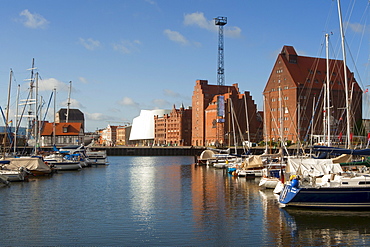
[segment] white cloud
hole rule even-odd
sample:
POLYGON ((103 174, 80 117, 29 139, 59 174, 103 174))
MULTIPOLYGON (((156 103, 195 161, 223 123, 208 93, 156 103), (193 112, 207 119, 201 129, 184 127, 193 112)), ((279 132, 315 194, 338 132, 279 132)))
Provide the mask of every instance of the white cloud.
POLYGON ((157 3, 155 1, 151 0, 146 0, 144 1, 152 5, 156 5, 157 3))
POLYGON ((119 104, 126 106, 130 106, 137 107, 139 106, 139 104, 133 100, 134 99, 128 97, 124 97, 120 102, 119 100, 119 104))
POLYGON ((20 21, 22 22, 24 26, 35 29, 40 28, 45 28, 48 26, 49 22, 42 16, 36 13, 30 13, 28 9, 24 9, 19 15, 24 18, 20 21))
POLYGON ((130 41, 126 40, 118 43, 113 44, 113 49, 117 51, 121 52, 125 54, 128 54, 134 52, 139 51, 139 45, 141 45, 141 42, 138 40, 130 41))
POLYGON ((68 89, 69 85, 54 78, 47 78, 49 79, 45 79, 39 80, 39 91, 49 91, 51 92, 54 88, 58 91, 68 91, 68 89))
POLYGON ((91 38, 86 39, 80 38, 79 39, 80 44, 82 44, 86 49, 90 50, 94 50, 101 46, 100 41, 96 40, 94 40, 91 38))
POLYGON ((167 107, 171 105, 171 103, 163 99, 155 99, 151 102, 153 102, 155 108, 162 108, 167 107))
POLYGON ((112 118, 108 116, 101 113, 84 113, 86 117, 88 120, 97 121, 102 121, 111 119, 112 118))
POLYGON ((172 31, 172 30, 167 29, 162 32, 170 39, 170 40, 180 44, 185 45, 189 44, 189 42, 183 35, 176 31, 172 31))
POLYGON ((229 37, 237 38, 241 36, 241 29, 239 27, 233 26, 229 26, 231 27, 227 26, 227 28, 225 25, 224 30, 224 34, 229 37))
POLYGON ((164 89, 163 92, 164 90, 164 95, 173 97, 177 98, 180 97, 180 94, 173 91, 169 89, 164 89))
MULTIPOLYGON (((216 32, 218 31, 218 26, 216 26, 213 19, 211 20, 207 20, 202 12, 194 12, 196 13, 186 14, 184 17, 184 25, 189 26, 197 26, 200 28, 205 29, 209 31, 216 32)), ((236 38, 241 36, 241 30, 239 27, 233 26, 228 26, 227 23, 224 27, 224 34, 227 36, 236 38)))
POLYGON ((187 26, 195 25, 196 26, 200 27, 200 28, 212 31, 217 31, 217 27, 215 25, 213 20, 207 20, 202 12, 197 12, 190 14, 186 14, 184 17, 184 24, 187 26))
POLYGON ((83 77, 79 77, 79 79, 78 77, 79 81, 85 84, 88 84, 88 80, 87 79, 83 77))
MULTIPOLYGON (((75 99, 71 98, 70 99, 70 107, 75 108, 85 108, 80 102, 75 99)), ((68 99, 67 99, 61 103, 63 106, 67 107, 68 99)))
POLYGON ((350 30, 351 30, 356 33, 361 33, 365 30, 365 26, 359 23, 351 23, 347 22, 346 24, 350 30))

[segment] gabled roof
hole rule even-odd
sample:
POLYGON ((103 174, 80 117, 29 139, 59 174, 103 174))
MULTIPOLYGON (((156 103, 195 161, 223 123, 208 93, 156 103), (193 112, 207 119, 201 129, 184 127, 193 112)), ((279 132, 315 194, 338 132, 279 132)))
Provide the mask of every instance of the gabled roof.
MULTIPOLYGON (((302 56, 298 56, 293 46, 284 46, 280 54, 279 54, 272 72, 271 73, 270 78, 275 74, 277 69, 282 68, 283 70, 287 70, 293 82, 298 87, 300 83, 306 87, 318 88, 322 88, 323 82, 326 82, 327 72, 326 62, 326 58, 321 58, 302 56)), ((335 89, 344 90, 344 72, 343 68, 344 64, 342 60, 329 59, 329 68, 331 85, 331 89, 335 89)), ((347 67, 347 77, 352 79, 348 82, 350 86, 352 82, 356 82, 353 74, 347 67)), ((355 83, 355 91, 361 90, 357 83, 355 83)))
MULTIPOLYGON (((56 123, 55 126, 55 135, 58 136, 69 136, 73 135, 78 136, 82 127, 82 123, 56 123), (64 129, 67 128, 67 132, 64 132, 64 129)), ((45 123, 44 124, 41 135, 44 136, 49 136, 53 135, 53 123, 47 123, 49 122, 45 123)))
MULTIPOLYGON (((69 120, 75 120, 84 121, 84 114, 78 109, 69 109, 69 120)), ((66 108, 62 108, 57 112, 59 116, 59 119, 64 121, 66 120, 67 110, 66 108)))

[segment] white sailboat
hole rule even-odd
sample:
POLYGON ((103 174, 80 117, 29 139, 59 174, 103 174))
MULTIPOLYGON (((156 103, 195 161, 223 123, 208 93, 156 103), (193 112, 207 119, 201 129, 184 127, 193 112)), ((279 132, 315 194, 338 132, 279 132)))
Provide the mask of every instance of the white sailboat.
POLYGON ((15 168, 11 167, 8 166, 10 162, 6 157, 7 151, 6 149, 7 143, 8 130, 9 116, 10 99, 11 85, 13 72, 11 69, 10 74, 10 79, 8 89, 8 99, 6 112, 5 121, 5 133, 3 141, 3 148, 4 146, 2 161, 1 159, 0 174, 1 175, 6 177, 8 181, 23 181, 27 179, 28 173, 27 169, 23 167, 19 167, 15 168))
MULTIPOLYGON (((311 159, 296 160, 290 159, 288 169, 294 169, 296 173, 300 177, 294 177, 289 184, 285 184, 284 190, 280 193, 279 202, 284 205, 289 206, 328 208, 370 208, 370 174, 365 174, 345 173, 342 169, 339 164, 334 164, 332 159, 327 160, 311 159)), ((340 0, 337 0, 342 44, 345 89, 346 101, 347 131, 347 148, 351 149, 350 129, 351 123, 350 113, 351 113, 349 100, 347 71, 344 32, 343 31, 340 0)))

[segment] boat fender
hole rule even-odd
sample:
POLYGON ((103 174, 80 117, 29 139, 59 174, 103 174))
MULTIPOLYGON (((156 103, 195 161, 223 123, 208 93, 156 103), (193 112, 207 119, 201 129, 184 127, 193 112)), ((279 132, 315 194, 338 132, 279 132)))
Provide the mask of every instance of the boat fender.
POLYGON ((293 180, 292 178, 291 185, 292 187, 296 187, 297 188, 299 184, 299 183, 298 179, 294 178, 293 180))

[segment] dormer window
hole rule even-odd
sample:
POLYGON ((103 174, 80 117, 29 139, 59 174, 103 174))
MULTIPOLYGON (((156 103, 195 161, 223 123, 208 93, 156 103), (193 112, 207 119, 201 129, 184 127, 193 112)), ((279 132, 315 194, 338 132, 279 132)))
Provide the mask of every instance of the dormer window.
POLYGON ((63 127, 63 133, 67 133, 68 131, 68 127, 63 127))

